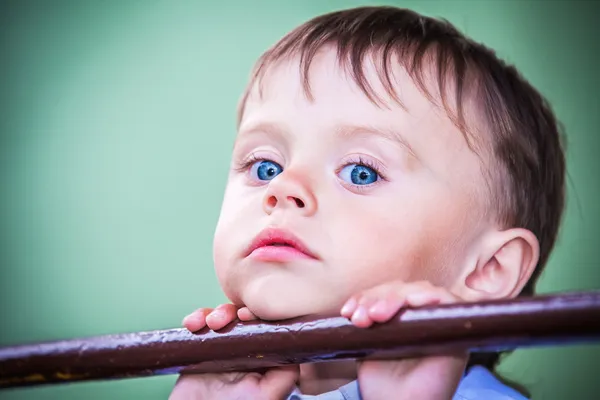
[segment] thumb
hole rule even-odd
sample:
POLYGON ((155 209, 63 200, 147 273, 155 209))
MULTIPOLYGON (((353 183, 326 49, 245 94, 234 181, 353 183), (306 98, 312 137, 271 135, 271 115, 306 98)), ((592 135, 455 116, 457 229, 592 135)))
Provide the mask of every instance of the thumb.
POLYGON ((268 370, 260 381, 261 392, 265 394, 267 399, 272 400, 281 400, 286 398, 292 391, 299 377, 299 365, 291 365, 289 366, 279 367, 268 370))

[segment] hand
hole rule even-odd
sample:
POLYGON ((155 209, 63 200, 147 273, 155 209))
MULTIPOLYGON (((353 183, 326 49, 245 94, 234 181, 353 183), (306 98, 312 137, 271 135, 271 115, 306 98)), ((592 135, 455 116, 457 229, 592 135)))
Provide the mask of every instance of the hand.
MULTIPOLYGON (((299 369, 297 365, 269 369, 265 374, 254 372, 250 373, 236 372, 232 373, 183 375, 179 377, 169 398, 171 400, 221 399, 228 400, 248 399, 255 400, 281 400, 286 398, 292 391, 299 376, 299 369)), ((197 331, 207 326, 211 329, 216 330, 221 329, 237 318, 243 321, 248 321, 256 318, 246 307, 238 308, 231 304, 223 304, 214 309, 206 308, 201 308, 184 318, 183 325, 192 332, 197 331)))
POLYGON ((256 316, 246 307, 239 308, 232 304, 222 304, 215 308, 199 308, 184 318, 183 325, 192 332, 195 332, 207 326, 214 331, 221 329, 236 319, 236 317, 240 320, 245 322, 256 319, 256 316))
MULTIPOLYGON (((358 378, 362 396, 364 400, 386 399, 393 394, 395 399, 412 399, 429 400, 452 399, 468 361, 468 352, 457 352, 457 354, 409 359, 387 361, 366 361, 359 363, 358 378)), ((355 326, 367 328, 373 324, 387 322, 404 307, 419 307, 427 305, 456 303, 462 300, 443 288, 436 287, 427 282, 404 283, 399 281, 389 283, 370 289, 350 298, 341 310, 341 314, 350 319, 355 326)))
POLYGON ((233 400, 283 400, 292 392, 299 375, 299 367, 295 365, 270 369, 264 374, 254 372, 250 373, 195 374, 181 375, 177 381, 168 400, 210 400, 214 399, 233 400))

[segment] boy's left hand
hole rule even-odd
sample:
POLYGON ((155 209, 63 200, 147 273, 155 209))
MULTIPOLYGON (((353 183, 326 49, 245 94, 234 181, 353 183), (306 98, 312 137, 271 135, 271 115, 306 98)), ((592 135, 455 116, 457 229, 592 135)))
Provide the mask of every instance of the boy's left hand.
MULTIPOLYGON (((414 399, 431 400, 452 399, 465 368, 468 358, 467 351, 451 355, 387 361, 363 361, 358 366, 358 379, 362 397, 366 400, 383 399, 388 398, 392 392, 395 399, 414 399)), ((443 288, 436 287, 427 282, 405 283, 397 280, 365 291, 349 299, 342 309, 341 314, 350 319, 355 326, 367 328, 374 323, 387 322, 404 307, 420 307, 428 305, 457 303, 462 300, 443 288)))

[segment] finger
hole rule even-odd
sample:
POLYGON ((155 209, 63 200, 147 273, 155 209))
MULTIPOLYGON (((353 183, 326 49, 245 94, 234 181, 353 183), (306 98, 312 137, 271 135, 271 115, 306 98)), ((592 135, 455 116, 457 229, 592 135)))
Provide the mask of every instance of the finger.
POLYGON ((397 314, 402 307, 406 304, 405 297, 400 295, 399 293, 392 293, 385 298, 379 300, 371 306, 368 310, 368 314, 370 319, 374 322, 382 323, 388 321, 397 314))
POLYGON ((438 304, 440 301, 440 294, 433 291, 423 291, 419 292, 415 292, 407 294, 406 299, 407 305, 410 307, 420 307, 428 305, 438 304))
POLYGON ((362 295, 358 300, 358 305, 351 317, 351 321, 355 326, 365 328, 371 326, 373 322, 369 315, 368 310, 378 301, 378 297, 370 291, 362 295))
POLYGON ((257 318, 247 307, 243 307, 237 310, 237 317, 242 321, 247 321, 256 320, 257 318))
POLYGON ((205 327, 206 325, 206 317, 212 310, 212 308, 199 308, 184 318, 181 324, 191 332, 195 332, 205 327))
POLYGON ((357 296, 352 296, 343 306, 340 312, 343 317, 350 318, 356 310, 358 303, 357 296))
POLYGON ((194 380, 194 376, 189 375, 183 376, 183 375, 178 378, 174 387, 169 397, 169 400, 183 400, 193 398, 200 394, 200 390, 202 389, 202 383, 195 379, 194 380))
POLYGON ((372 325, 374 321, 369 317, 368 308, 365 306, 359 305, 356 310, 351 317, 351 321, 356 327, 363 328, 367 328, 372 325))
POLYGON ((417 289, 406 294, 406 304, 411 307, 420 307, 428 305, 454 303, 459 299, 448 291, 442 288, 431 287, 419 290, 417 289))
POLYGON ((368 291, 361 294, 354 296, 348 300, 341 310, 341 315, 348 318, 352 318, 358 309, 358 308, 362 306, 368 308, 377 301, 377 297, 373 293, 372 291, 368 291))
POLYGON ((268 370, 260 381, 260 385, 262 390, 261 392, 265 394, 265 398, 271 400, 287 398, 294 388, 299 378, 300 369, 298 365, 286 366, 268 370))
POLYGON ((206 316, 206 323, 210 329, 214 330, 218 330, 224 327, 236 319, 237 315, 237 309, 235 305, 231 304, 222 304, 215 308, 211 313, 206 316))

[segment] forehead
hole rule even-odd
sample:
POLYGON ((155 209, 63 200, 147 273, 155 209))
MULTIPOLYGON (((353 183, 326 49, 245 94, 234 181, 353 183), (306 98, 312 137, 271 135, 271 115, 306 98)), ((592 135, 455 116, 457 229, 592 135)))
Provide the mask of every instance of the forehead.
MULTIPOLYGON (((335 114, 342 113, 350 105, 363 108, 364 112, 368 113, 374 109, 381 111, 400 108, 387 93, 381 82, 378 78, 373 63, 367 60, 361 69, 364 76, 363 82, 367 87, 361 87, 356 78, 352 76, 352 72, 339 64, 334 50, 320 50, 311 62, 310 67, 304 75, 299 56, 285 58, 266 65, 261 75, 257 77, 249 89, 247 96, 244 100, 242 118, 249 112, 261 107, 287 106, 290 102, 298 106, 305 106, 310 105, 320 108, 328 108, 333 118, 335 114), (365 92, 373 93, 378 99, 371 96, 365 92)), ((404 91, 413 91, 414 85, 410 87, 403 82, 403 77, 398 77, 396 86, 404 91)), ((407 97, 412 97, 413 93, 407 93, 407 97)), ((421 106, 429 107, 424 101, 421 106)))
MULTIPOLYGON (((463 135, 448 117, 447 113, 430 100, 399 63, 389 68, 390 85, 382 79, 382 71, 376 56, 367 56, 360 68, 356 69, 351 65, 342 65, 334 48, 324 48, 314 57, 305 76, 302 72, 300 57, 289 57, 268 65, 261 75, 253 83, 243 101, 241 112, 240 127, 253 123, 255 119, 272 118, 282 118, 288 120, 301 116, 305 122, 367 125, 378 123, 413 136, 413 141, 427 141, 434 138, 436 142, 446 142, 445 146, 460 147, 465 144, 463 135), (436 131, 436 136, 423 134, 419 138, 417 132, 436 131)), ((430 93, 435 93, 435 82, 425 81, 430 93)))

